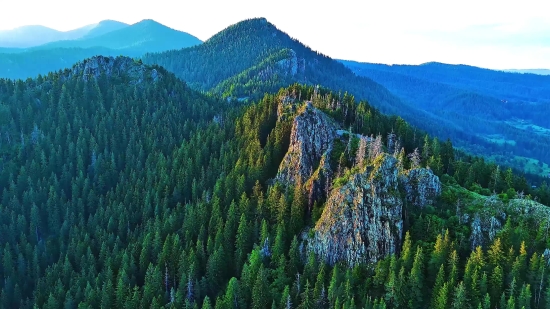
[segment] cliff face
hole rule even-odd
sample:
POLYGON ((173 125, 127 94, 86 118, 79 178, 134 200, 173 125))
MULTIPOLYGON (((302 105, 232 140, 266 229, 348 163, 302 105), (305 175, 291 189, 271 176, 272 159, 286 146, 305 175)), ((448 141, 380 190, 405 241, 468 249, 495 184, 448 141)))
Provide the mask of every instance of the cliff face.
POLYGON ((422 208, 426 206, 434 203, 436 198, 441 194, 441 183, 438 176, 434 175, 431 170, 424 168, 418 168, 405 172, 400 178, 406 194, 407 201, 416 207, 422 208))
POLYGON ((277 180, 287 185, 293 185, 299 182, 303 184, 311 177, 320 165, 323 156, 328 157, 332 148, 333 142, 336 136, 336 127, 332 120, 325 114, 314 107, 308 102, 303 109, 294 119, 290 139, 290 145, 287 153, 283 159, 277 175, 277 180))
POLYGON ((403 230, 402 211, 403 203, 398 190, 397 160, 389 155, 384 154, 377 159, 375 164, 364 171, 351 176, 349 182, 331 192, 322 215, 315 228, 314 238, 310 241, 310 248, 319 256, 331 265, 339 261, 344 261, 351 266, 364 262, 375 262, 387 255, 397 252, 401 246, 403 230))

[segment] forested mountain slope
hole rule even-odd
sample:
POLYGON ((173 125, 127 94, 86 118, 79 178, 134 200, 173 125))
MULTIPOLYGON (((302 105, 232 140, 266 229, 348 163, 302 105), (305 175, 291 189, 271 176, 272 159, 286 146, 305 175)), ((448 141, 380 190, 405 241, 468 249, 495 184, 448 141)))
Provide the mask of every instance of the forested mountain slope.
POLYGON ((462 65, 449 65, 438 63, 429 63, 417 66, 403 65, 385 65, 342 61, 357 74, 371 78, 388 88, 394 94, 417 108, 433 114, 461 128, 464 140, 477 139, 477 145, 465 145, 468 150, 478 154, 488 155, 493 154, 499 162, 518 167, 530 172, 549 176, 550 150, 550 126, 548 120, 550 116, 550 77, 531 74, 506 73, 462 65), (533 158, 539 165, 521 164, 522 160, 514 160, 515 156, 533 158))
MULTIPOLYGON (((326 87, 333 90, 353 94, 356 98, 366 100, 387 114, 396 114, 422 129, 441 137, 452 136, 463 139, 463 129, 445 119, 419 109, 405 103, 390 92, 384 87, 368 78, 359 77, 339 62, 312 50, 280 30, 263 18, 257 18, 243 21, 231 26, 217 34, 203 44, 189 48, 142 56, 144 63, 161 65, 196 89, 222 94, 226 97, 243 99, 260 97, 264 93, 276 90, 296 82, 326 87)), ((472 143, 478 142, 475 138, 472 143)))
POLYGON ((478 158, 465 156, 454 150, 450 141, 442 142, 423 134, 399 118, 386 116, 363 101, 309 86, 294 85, 244 107, 196 93, 164 68, 147 66, 128 58, 93 57, 63 71, 24 81, 0 80, 0 185, 2 189, 0 203, 0 307, 5 308, 340 308, 464 308, 468 306, 490 308, 507 304, 544 308, 548 303, 550 270, 546 266, 548 208, 534 201, 550 203, 548 186, 531 189, 525 179, 478 158), (338 230, 354 224, 356 236, 338 230), (358 209, 365 212, 356 217, 349 215, 358 209))
MULTIPOLYGON (((217 89, 219 91, 227 90, 219 88, 220 84, 229 79, 233 81, 239 81, 243 84, 275 81, 273 87, 286 87, 292 82, 301 82, 311 84, 319 84, 337 91, 347 91, 355 95, 378 103, 380 108, 389 112, 395 110, 403 105, 389 92, 384 88, 368 79, 358 77, 343 65, 326 56, 312 50, 287 34, 278 29, 264 18, 257 18, 240 22, 231 26, 220 32, 202 44, 191 48, 146 55, 142 58, 145 63, 161 65, 196 89, 205 90, 217 89), (289 78, 277 79, 282 66, 289 78)), ((248 96, 263 87, 234 92, 234 96, 248 96)), ((226 81, 225 85, 229 87, 235 83, 226 81)))

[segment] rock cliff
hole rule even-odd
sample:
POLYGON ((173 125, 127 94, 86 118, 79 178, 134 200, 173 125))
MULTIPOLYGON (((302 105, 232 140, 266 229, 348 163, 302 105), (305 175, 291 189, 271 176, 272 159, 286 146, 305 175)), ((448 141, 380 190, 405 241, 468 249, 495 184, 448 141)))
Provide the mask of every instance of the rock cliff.
MULTIPOLYGON (((302 109, 294 119, 291 132, 289 148, 279 168, 276 179, 286 185, 293 185, 299 182, 303 184, 311 177, 321 164, 322 156, 329 157, 333 142, 336 136, 336 126, 333 121, 325 114, 314 107, 308 101, 302 109)), ((330 169, 325 166, 325 171, 330 169)))
POLYGON ((430 169, 422 168, 417 168, 405 172, 400 178, 406 194, 407 201, 416 207, 422 208, 426 206, 434 203, 436 198, 441 194, 442 187, 438 176, 434 175, 430 169))
POLYGON ((397 160, 386 154, 382 154, 373 165, 356 174, 352 175, 347 183, 331 192, 322 215, 315 227, 315 233, 309 244, 311 250, 331 265, 339 261, 344 261, 351 266, 365 262, 375 262, 384 256, 398 252, 401 246, 403 230, 402 210, 403 204, 398 188, 397 160))

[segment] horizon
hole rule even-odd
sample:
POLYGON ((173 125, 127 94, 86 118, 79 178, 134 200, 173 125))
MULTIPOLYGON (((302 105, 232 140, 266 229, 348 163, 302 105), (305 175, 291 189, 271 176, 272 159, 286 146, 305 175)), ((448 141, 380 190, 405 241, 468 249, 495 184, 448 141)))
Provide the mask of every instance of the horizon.
POLYGON ((336 59, 393 65, 417 65, 430 62, 467 65, 495 70, 550 70, 550 22, 544 18, 544 10, 536 10, 542 1, 531 0, 521 5, 491 1, 480 4, 470 0, 445 5, 433 0, 423 0, 414 4, 398 1, 392 4, 368 2, 365 6, 346 0, 337 6, 314 6, 285 0, 279 3, 262 5, 246 0, 239 0, 235 3, 226 3, 213 0, 208 3, 195 3, 186 5, 187 10, 165 9, 175 6, 175 2, 170 0, 158 0, 153 7, 137 5, 130 12, 124 1, 99 0, 86 9, 90 12, 84 16, 77 14, 82 5, 64 0, 54 0, 44 3, 34 0, 29 0, 25 3, 11 2, 6 4, 7 9, 0 11, 0 30, 10 30, 24 26, 42 26, 64 32, 108 20, 118 21, 131 25, 146 19, 151 19, 173 29, 186 32, 204 41, 231 25, 246 19, 264 17, 278 28, 314 50, 336 59), (216 11, 229 12, 236 7, 243 8, 231 14, 199 14, 213 6, 219 7, 216 11), (58 7, 66 7, 69 13, 59 12, 58 7), (29 14, 28 4, 38 8, 29 14), (287 11, 285 3, 294 8, 287 11), (101 9, 108 4, 109 10, 101 9), (297 12, 309 12, 304 15, 297 12))

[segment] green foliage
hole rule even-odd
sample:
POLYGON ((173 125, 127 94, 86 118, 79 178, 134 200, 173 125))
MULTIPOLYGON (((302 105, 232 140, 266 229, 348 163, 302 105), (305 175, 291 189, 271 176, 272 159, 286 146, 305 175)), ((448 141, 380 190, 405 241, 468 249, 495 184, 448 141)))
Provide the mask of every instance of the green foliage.
MULTIPOLYGON (((0 308, 118 307, 131 308, 225 308, 310 307, 383 308, 421 307, 430 303, 436 308, 462 305, 464 293, 469 306, 495 306, 513 283, 502 270, 516 270, 514 304, 522 304, 548 291, 545 281, 550 275, 542 254, 547 240, 543 230, 528 231, 532 223, 520 218, 511 220, 492 245, 470 253, 468 228, 458 221, 455 201, 475 201, 482 197, 459 186, 471 182, 487 188, 496 169, 479 158, 442 158, 441 173, 448 171, 444 198, 429 209, 407 209, 405 241, 397 256, 389 256, 376 265, 360 265, 353 269, 338 264, 331 268, 306 252, 302 237, 312 220, 306 210, 307 198, 299 186, 287 188, 272 181, 289 144, 291 120, 276 121, 279 98, 289 96, 308 98, 341 125, 363 135, 398 132, 407 153, 420 146, 421 140, 414 140, 415 129, 398 117, 387 117, 364 102, 357 103, 353 97, 297 84, 244 107, 195 92, 163 69, 155 66, 162 79, 137 82, 134 75, 122 73, 87 79, 64 72, 25 81, 0 80, 0 114, 2 120, 0 186, 2 190, 0 198, 0 308)), ((342 171, 353 175, 353 153, 340 148, 339 157, 346 157, 342 171)), ((524 182, 513 174, 513 187, 501 180, 502 190, 520 190, 524 182)), ((430 139, 431 152, 444 154, 444 143, 430 139)), ((543 200, 547 191, 526 191, 543 200)), ((473 203, 463 208, 469 211, 479 206, 473 203)), ((540 297, 540 306, 546 305, 545 297, 540 297)))

